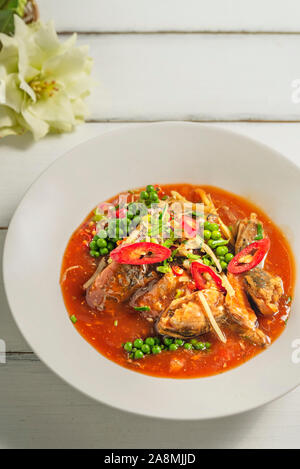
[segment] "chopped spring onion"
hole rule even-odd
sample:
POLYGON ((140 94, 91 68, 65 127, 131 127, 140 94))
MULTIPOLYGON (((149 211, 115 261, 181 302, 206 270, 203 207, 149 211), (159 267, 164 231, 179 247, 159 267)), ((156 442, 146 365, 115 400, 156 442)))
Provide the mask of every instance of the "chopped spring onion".
POLYGON ((166 265, 162 266, 157 267, 157 269, 156 270, 161 273, 165 274, 171 272, 171 270, 170 266, 166 265))
POLYGON ((70 318, 70 319, 74 325, 75 324, 77 323, 77 319, 75 315, 72 315, 70 318))
POLYGON ((194 260, 198 260, 202 257, 201 256, 189 253, 185 256, 189 259, 194 260))
POLYGON ((137 311, 150 311, 150 307, 148 306, 143 306, 141 307, 135 307, 133 308, 137 311))
POLYGON ((263 239, 263 229, 261 224, 257 224, 257 236, 253 239, 257 240, 259 240, 263 239))

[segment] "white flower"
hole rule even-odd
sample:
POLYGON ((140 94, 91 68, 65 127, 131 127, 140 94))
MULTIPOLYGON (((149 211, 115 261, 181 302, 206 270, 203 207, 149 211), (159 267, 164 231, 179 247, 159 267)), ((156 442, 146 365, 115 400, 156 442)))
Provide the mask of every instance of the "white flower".
POLYGON ((15 15, 15 34, 12 38, 4 34, 0 34, 0 42, 2 46, 0 53, 0 137, 15 134, 21 134, 27 131, 31 131, 37 141, 49 132, 65 132, 72 131, 76 125, 87 117, 87 110, 84 100, 90 93, 90 89, 93 83, 90 76, 92 65, 92 59, 88 57, 88 47, 74 47, 77 39, 75 34, 63 43, 59 41, 52 23, 46 24, 40 21, 27 26, 19 17, 15 15))

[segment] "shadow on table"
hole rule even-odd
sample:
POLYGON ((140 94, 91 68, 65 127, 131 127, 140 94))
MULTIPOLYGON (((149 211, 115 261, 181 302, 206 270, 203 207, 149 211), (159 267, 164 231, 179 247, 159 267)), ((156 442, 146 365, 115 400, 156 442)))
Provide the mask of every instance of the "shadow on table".
POLYGON ((243 447, 243 443, 256 420, 261 418, 264 408, 233 417, 203 421, 171 421, 147 418, 119 411, 97 403, 91 400, 64 383, 35 358, 30 356, 26 359, 13 355, 5 366, 0 366, 0 448, 129 448, 230 448, 243 447))

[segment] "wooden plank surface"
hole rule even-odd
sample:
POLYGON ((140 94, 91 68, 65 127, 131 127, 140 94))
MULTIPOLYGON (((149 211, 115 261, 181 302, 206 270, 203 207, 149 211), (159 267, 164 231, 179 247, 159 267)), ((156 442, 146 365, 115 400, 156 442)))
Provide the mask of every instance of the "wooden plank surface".
POLYGON ((40 362, 13 358, 4 365, 0 365, 0 448, 165 448, 177 449, 186 448, 299 448, 300 388, 281 399, 260 409, 238 416, 201 422, 182 422, 151 419, 125 413, 93 401, 79 393, 59 379, 40 362))
POLYGON ((97 31, 101 32, 148 31, 283 31, 300 31, 300 5, 298 0, 152 0, 85 0, 84 4, 82 0, 38 0, 43 19, 54 18, 58 29, 62 31, 97 31))
POLYGON ((98 121, 137 121, 170 120, 217 121, 238 120, 300 121, 300 103, 296 104, 292 101, 292 81, 300 77, 299 61, 295 60, 300 51, 300 35, 263 35, 161 34, 122 35, 80 35, 79 44, 90 44, 90 53, 95 62, 94 75, 99 84, 94 90, 90 101, 91 119, 98 121))

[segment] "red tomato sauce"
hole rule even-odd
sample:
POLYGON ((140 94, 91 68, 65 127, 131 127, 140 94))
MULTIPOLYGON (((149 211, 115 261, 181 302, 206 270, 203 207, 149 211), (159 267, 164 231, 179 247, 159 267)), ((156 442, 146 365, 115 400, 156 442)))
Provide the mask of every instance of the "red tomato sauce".
MULTIPOLYGON (((137 312, 125 304, 110 303, 104 311, 93 310, 87 305, 83 285, 92 275, 96 269, 97 261, 89 255, 88 245, 94 234, 95 225, 91 213, 73 234, 67 246, 63 260, 61 274, 61 286, 64 300, 69 316, 75 315, 77 319, 76 329, 96 350, 107 358, 126 368, 156 377, 175 378, 196 378, 214 375, 233 368, 252 358, 264 349, 242 339, 226 327, 227 344, 221 343, 213 332, 202 336, 200 340, 212 343, 209 351, 191 351, 180 348, 175 351, 163 351, 158 355, 150 355, 140 360, 129 360, 128 355, 121 346, 124 342, 155 335, 153 326, 137 312)), ((200 186, 211 195, 223 221, 228 225, 232 223, 231 213, 240 219, 250 216, 250 212, 255 212, 264 225, 264 229, 271 242, 271 247, 265 265, 265 270, 282 277, 285 293, 280 302, 279 313, 274 316, 264 317, 260 315, 258 319, 260 328, 269 336, 272 342, 283 332, 289 315, 295 280, 295 270, 293 257, 289 244, 281 231, 262 210, 243 198, 215 187, 200 186)), ((189 200, 199 203, 199 198, 193 190, 198 187, 188 184, 177 184, 160 186, 167 196, 172 189, 178 191, 189 200)), ((113 197, 110 203, 118 198, 113 197)))

